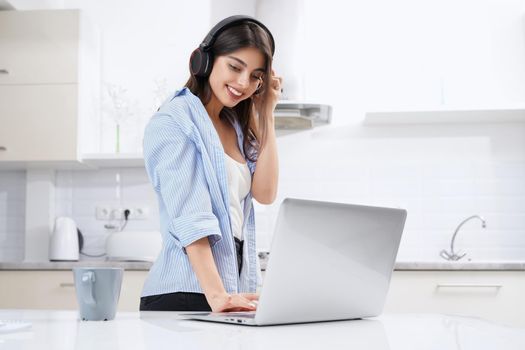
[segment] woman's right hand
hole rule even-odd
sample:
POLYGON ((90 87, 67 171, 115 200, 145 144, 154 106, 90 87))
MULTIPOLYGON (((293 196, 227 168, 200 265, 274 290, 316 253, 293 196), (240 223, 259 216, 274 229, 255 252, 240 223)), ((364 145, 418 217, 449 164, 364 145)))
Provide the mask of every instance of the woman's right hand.
POLYGON ((256 294, 249 293, 231 294, 226 293, 208 298, 208 302, 213 312, 224 312, 247 311, 255 311, 257 307, 258 295, 256 294))

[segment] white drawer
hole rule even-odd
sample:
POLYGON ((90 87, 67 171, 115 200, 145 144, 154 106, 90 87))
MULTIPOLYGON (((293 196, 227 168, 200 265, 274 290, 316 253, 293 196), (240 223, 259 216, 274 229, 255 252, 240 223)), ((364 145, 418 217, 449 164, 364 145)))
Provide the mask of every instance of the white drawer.
POLYGON ((525 294, 525 271, 394 271, 384 312, 403 313, 437 313, 479 317, 486 319, 517 326, 525 326, 525 304, 522 299, 525 294))

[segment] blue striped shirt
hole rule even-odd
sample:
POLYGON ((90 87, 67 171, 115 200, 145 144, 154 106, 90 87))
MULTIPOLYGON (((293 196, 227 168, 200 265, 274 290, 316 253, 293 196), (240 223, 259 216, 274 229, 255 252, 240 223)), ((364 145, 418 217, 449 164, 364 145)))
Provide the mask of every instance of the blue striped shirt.
MULTIPOLYGON (((146 126, 143 143, 145 166, 149 178, 157 195, 160 214, 160 228, 163 240, 163 246, 157 259, 151 268, 144 285, 142 296, 146 296, 177 292, 190 292, 203 293, 184 248, 195 241, 204 237, 208 237, 215 263, 227 293, 255 292, 258 281, 254 213, 251 193, 245 198, 244 207, 243 235, 244 239, 243 260, 243 267, 239 277, 237 258, 229 213, 229 193, 224 149, 212 122, 199 98, 192 94, 189 89, 183 88, 168 99, 152 117, 146 126)), ((237 134, 239 149, 245 158, 243 146, 243 134, 240 126, 236 120, 231 120, 237 134)), ((255 163, 246 159, 252 176, 255 170, 255 163)))

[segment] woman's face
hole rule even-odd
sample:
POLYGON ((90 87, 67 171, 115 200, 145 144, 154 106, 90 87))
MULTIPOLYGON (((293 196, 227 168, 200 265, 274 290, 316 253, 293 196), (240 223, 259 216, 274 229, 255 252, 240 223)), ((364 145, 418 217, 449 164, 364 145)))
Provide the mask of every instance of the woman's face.
POLYGON ((222 105, 230 108, 235 106, 240 102, 252 96, 253 94, 262 83, 265 71, 265 62, 263 54, 257 49, 252 47, 239 49, 229 54, 216 57, 213 66, 212 71, 209 77, 209 83, 213 93, 222 105))

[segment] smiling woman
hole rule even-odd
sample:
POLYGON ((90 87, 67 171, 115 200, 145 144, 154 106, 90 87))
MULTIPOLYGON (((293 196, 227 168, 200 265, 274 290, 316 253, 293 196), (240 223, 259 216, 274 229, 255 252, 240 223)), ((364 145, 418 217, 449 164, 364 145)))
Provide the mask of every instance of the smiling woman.
POLYGON ((185 87, 178 91, 159 108, 146 127, 144 138, 144 156, 147 173, 158 196, 163 247, 146 280, 141 299, 140 310, 201 311, 224 311, 255 310, 258 297, 255 292, 260 276, 255 247, 255 223, 252 198, 263 204, 273 203, 276 196, 278 177, 278 163, 273 114, 281 89, 281 79, 272 71, 272 62, 275 46, 271 33, 262 23, 248 16, 231 16, 220 22, 213 28, 190 58, 190 77, 185 87))

